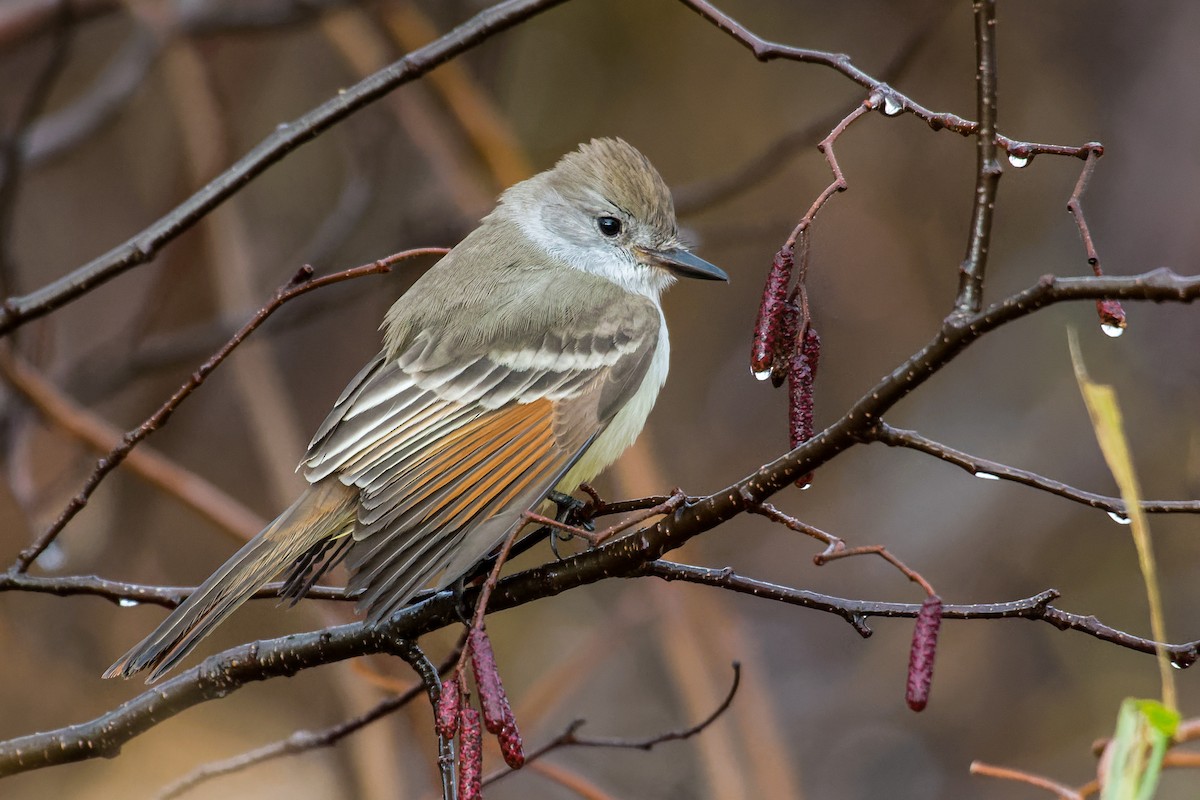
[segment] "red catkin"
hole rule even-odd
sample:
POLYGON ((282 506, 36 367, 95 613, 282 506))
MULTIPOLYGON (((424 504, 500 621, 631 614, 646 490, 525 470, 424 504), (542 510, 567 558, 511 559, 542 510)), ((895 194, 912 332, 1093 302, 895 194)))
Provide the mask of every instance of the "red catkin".
POLYGON ((906 702, 913 711, 919 712, 926 707, 931 685, 938 638, 942 616, 942 599, 936 595, 929 595, 924 601, 915 622, 906 685, 906 702))
POLYGON ((471 628, 469 636, 469 644, 472 667, 478 692, 485 727, 490 733, 497 734, 502 730, 506 716, 511 717, 511 710, 499 674, 493 650, 485 628, 471 628))
POLYGON ((472 628, 468 641, 472 666, 486 729, 497 737, 505 762, 513 769, 519 769, 525 762, 522 739, 516 724, 515 718, 501 680, 490 640, 485 628, 472 628))
POLYGON ((1101 325, 1116 329, 1117 335, 1126 328, 1127 323, 1125 313, 1119 301, 1109 299, 1097 300, 1097 311, 1101 325))
POLYGON ((462 705, 462 692, 460 683, 456 677, 450 677, 441 684, 441 692, 437 703, 435 717, 435 725, 438 735, 445 739, 452 739, 457 733, 462 705))
POLYGON ((458 800, 480 800, 482 796, 482 783, 483 751, 479 712, 468 705, 462 709, 459 733, 458 800))
POLYGON ((801 322, 801 311, 799 306, 789 300, 784 303, 771 365, 771 383, 777 388, 781 387, 786 380, 789 372, 791 359, 796 347, 796 342, 801 322))
MULTIPOLYGON (((789 390, 789 436, 790 446, 794 448, 811 438, 814 433, 813 415, 814 403, 814 384, 820 357, 821 341, 815 329, 810 325, 805 332, 804 339, 792 356, 788 374, 789 390)), ((811 482, 813 476, 809 473, 798 480, 797 484, 802 487, 807 487, 811 482)))
POLYGON ((519 769, 525 764, 525 757, 521 735, 510 712, 509 716, 497 737, 504 760, 511 769, 519 769))
POLYGON ((775 254, 763 293, 752 339, 751 362, 751 369, 754 374, 765 378, 772 366, 778 339, 794 261, 794 252, 792 247, 785 245, 775 254))

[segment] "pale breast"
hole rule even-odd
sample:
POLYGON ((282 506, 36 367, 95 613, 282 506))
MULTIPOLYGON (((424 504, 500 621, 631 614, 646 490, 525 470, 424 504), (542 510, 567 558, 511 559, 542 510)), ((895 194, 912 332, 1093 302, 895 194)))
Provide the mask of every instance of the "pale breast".
POLYGON ((641 384, 625 406, 614 417, 610 424, 559 482, 556 489, 566 494, 574 491, 581 482, 589 481, 610 465, 634 442, 641 431, 664 383, 668 373, 670 349, 665 319, 659 308, 660 324, 657 346, 648 369, 641 384))

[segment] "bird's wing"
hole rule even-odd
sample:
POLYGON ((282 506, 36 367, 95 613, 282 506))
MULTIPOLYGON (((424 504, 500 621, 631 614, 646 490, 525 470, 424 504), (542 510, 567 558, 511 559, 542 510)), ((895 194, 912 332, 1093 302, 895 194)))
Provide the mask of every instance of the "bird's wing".
POLYGON ((519 337, 472 345, 439 336, 436 329, 423 331, 395 358, 381 353, 352 382, 316 434, 302 463, 307 479, 314 483, 331 476, 359 490, 358 517, 349 562, 354 574, 349 588, 366 590, 360 602, 373 622, 388 616, 441 571, 443 586, 465 572, 508 534, 524 512, 539 503, 641 385, 658 342, 661 314, 655 303, 624 292, 622 297, 517 344, 519 337))

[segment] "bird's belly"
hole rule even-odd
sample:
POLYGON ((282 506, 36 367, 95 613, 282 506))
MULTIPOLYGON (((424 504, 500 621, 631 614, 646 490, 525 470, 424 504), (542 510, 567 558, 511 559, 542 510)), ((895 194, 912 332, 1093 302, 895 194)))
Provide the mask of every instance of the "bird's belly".
POLYGON ((666 379, 669 363, 669 344, 664 320, 660 332, 657 348, 641 385, 625 406, 614 417, 609 425, 558 483, 557 490, 564 493, 569 493, 575 490, 581 482, 589 481, 610 465, 634 442, 641 431, 666 379))

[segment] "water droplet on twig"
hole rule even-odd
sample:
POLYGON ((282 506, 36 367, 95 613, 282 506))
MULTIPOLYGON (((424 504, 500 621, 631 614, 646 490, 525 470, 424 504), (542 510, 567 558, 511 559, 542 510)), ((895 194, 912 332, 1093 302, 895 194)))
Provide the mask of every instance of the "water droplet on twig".
POLYGON ((1115 523, 1122 525, 1127 525, 1131 524, 1131 519, 1123 514, 1113 511, 1108 511, 1108 515, 1115 523))

